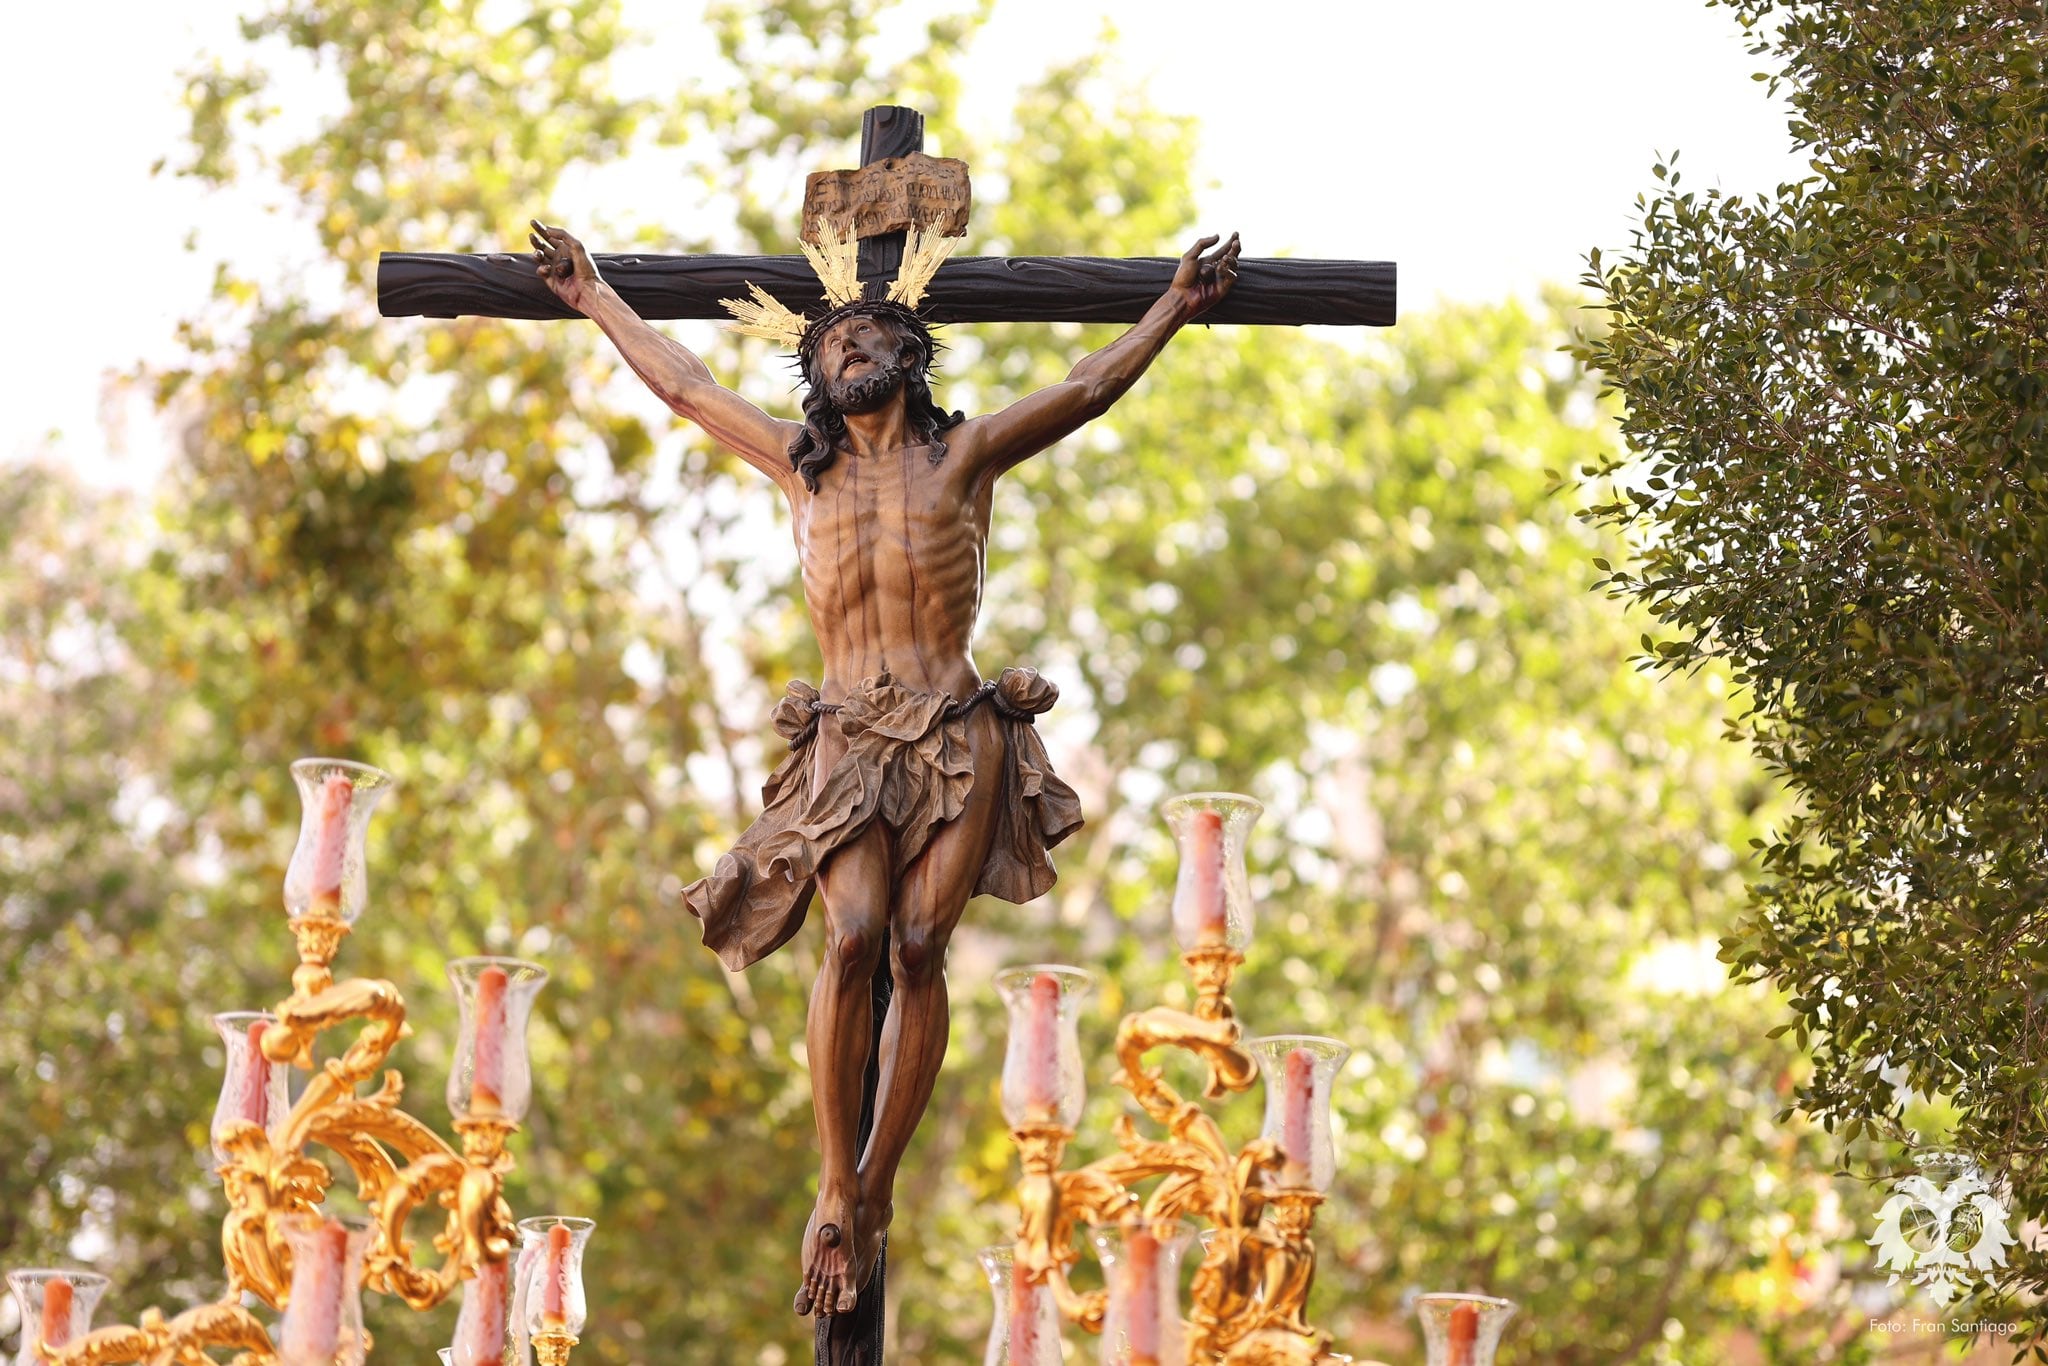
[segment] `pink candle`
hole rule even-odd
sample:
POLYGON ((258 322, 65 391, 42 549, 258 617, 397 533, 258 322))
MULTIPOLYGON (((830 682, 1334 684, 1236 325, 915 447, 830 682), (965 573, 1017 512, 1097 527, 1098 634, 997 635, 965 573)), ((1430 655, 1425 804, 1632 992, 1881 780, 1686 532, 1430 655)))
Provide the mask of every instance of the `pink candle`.
POLYGON ((1059 1060, 1060 1046, 1059 1013, 1061 990, 1059 979, 1051 973, 1040 973, 1032 979, 1023 1025, 1024 1041, 1020 1092, 1024 1105, 1032 1112, 1042 1111, 1046 1119, 1056 1118, 1060 1107, 1059 1060))
POLYGON ((280 1356, 286 1362, 299 1366, 332 1361, 339 1343, 345 1289, 348 1230, 339 1221, 326 1220, 312 1238, 302 1241, 296 1250, 280 1356))
POLYGON ((1469 1304, 1457 1304, 1453 1309, 1450 1317, 1448 1337, 1449 1355, 1449 1366, 1474 1366, 1479 1315, 1476 1306, 1469 1304))
POLYGON ((1224 881, 1223 816, 1214 810, 1197 810, 1192 813, 1185 854, 1189 871, 1187 884, 1190 904, 1187 908, 1187 916, 1197 942, 1203 944, 1221 944, 1227 940, 1228 926, 1224 881))
POLYGON ((570 1228, 558 1223, 549 1229, 546 1246, 541 1312, 544 1324, 549 1328, 558 1329, 566 1325, 567 1317, 566 1298, 569 1274, 568 1260, 573 1238, 570 1228))
POLYGON ((269 1121, 269 1089, 272 1065, 261 1051, 261 1040, 269 1022, 259 1020, 251 1023, 247 1031, 247 1053, 242 1074, 242 1083, 235 1102, 236 1118, 267 1128, 269 1121))
POLYGON ((1132 1366, 1158 1366, 1161 1343, 1159 1261, 1158 1240, 1148 1231, 1135 1229, 1126 1234, 1124 1241, 1126 1257, 1125 1282, 1126 1334, 1132 1366))
POLYGON ((311 873, 311 914, 332 917, 340 915, 350 806, 353 798, 353 782, 346 773, 331 773, 323 782, 319 796, 318 824, 311 873))
POLYGON ((1316 1058, 1309 1050, 1298 1048, 1287 1053, 1284 1063, 1282 1109, 1279 1140, 1283 1161, 1283 1179, 1290 1185, 1308 1184, 1313 1163, 1313 1140, 1314 1090, 1316 1058))
POLYGON ((505 969, 491 964, 478 973, 473 1013, 476 1031, 471 1107, 474 1113, 491 1113, 502 1109, 505 1085, 506 999, 509 977, 505 969))
POLYGON ((1013 1263, 1010 1302, 1010 1326, 1007 1366, 1040 1366, 1041 1340, 1038 1293, 1039 1288, 1032 1285, 1024 1266, 1013 1263))
POLYGON ((494 1366, 502 1360, 505 1341, 508 1275, 506 1262, 486 1262, 479 1266, 475 1280, 465 1293, 454 1339, 452 1357, 457 1366, 494 1366))
MULTIPOLYGON (((43 1284, 39 1329, 39 1344, 54 1349, 67 1345, 72 1337, 75 1291, 72 1282, 67 1278, 57 1275, 43 1284)), ((39 1360, 45 1360, 40 1347, 33 1355, 39 1360)))

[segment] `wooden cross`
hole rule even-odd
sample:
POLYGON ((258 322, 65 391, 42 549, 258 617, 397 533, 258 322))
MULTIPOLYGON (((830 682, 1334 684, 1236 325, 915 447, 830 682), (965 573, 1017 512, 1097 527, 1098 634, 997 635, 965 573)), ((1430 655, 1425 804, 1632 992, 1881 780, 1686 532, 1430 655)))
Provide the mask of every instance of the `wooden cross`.
MULTIPOLYGON (((933 323, 1036 321, 1135 323, 1169 286, 1178 260, 1173 257, 967 257, 950 259, 938 272, 919 311, 933 323)), ((803 256, 593 254, 599 271, 627 303, 646 319, 728 319, 719 299, 746 297, 748 282, 757 284, 798 314, 818 315, 825 303, 818 280, 803 256)), ((1203 323, 1393 325, 1396 315, 1396 268, 1393 262, 1245 258, 1232 292, 1202 318, 1203 323)), ((529 253, 439 254, 385 252, 378 263, 378 304, 384 317, 465 315, 537 319, 578 317, 535 274, 535 258, 529 253)), ((923 116, 910 108, 884 106, 865 111, 861 153, 863 166, 923 150, 923 116)), ((902 258, 903 233, 863 237, 860 254, 863 281, 892 280, 902 258)))

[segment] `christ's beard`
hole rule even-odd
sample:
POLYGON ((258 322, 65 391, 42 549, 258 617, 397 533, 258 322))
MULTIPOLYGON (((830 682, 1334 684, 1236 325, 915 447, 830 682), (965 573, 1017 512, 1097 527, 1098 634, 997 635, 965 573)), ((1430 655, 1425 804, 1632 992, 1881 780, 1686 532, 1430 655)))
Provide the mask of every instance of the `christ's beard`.
POLYGON ((904 372, 900 361, 892 358, 874 360, 867 373, 853 379, 828 381, 826 388, 827 397, 842 414, 863 414, 875 411, 884 406, 901 385, 904 372))

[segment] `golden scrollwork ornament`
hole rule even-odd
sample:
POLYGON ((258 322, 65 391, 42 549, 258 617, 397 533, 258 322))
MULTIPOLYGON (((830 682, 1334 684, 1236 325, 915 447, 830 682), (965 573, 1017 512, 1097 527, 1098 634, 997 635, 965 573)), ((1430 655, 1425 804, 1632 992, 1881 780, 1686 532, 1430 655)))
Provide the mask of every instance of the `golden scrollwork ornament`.
MULTIPOLYGON (((215 1163, 228 1207, 221 1231, 227 1289, 221 1300, 168 1317, 151 1308, 137 1322, 36 1344, 46 1366, 223 1366, 271 1366, 355 1366, 370 1345, 351 1306, 356 1284, 424 1311, 442 1303, 459 1284, 479 1278, 509 1300, 507 1268, 519 1238, 502 1186, 513 1164, 507 1147, 531 1099, 525 1025, 546 970, 516 959, 472 958, 450 965, 463 1016, 449 1092, 459 1148, 403 1109, 404 1079, 386 1061, 409 1032, 402 994, 387 980, 333 978, 332 963, 368 899, 364 846, 370 814, 394 784, 384 771, 339 759, 305 759, 291 765, 305 813, 285 882, 286 907, 298 954, 290 994, 270 1011, 217 1016, 229 1062, 212 1129, 215 1163), (352 1226, 322 1213, 334 1174, 315 1148, 339 1156, 369 1217, 352 1226), (407 1230, 422 1209, 440 1212, 428 1255, 407 1230), (279 1341, 244 1304, 245 1296, 286 1314, 279 1341), (307 1074, 296 1101, 285 1107, 287 1067, 307 1074)), ((511 1305, 502 1301, 473 1316, 503 1336, 511 1305)), ((458 1341, 456 1357, 497 1361, 496 1350, 458 1341)), ((547 1344, 555 1366, 565 1363, 572 1338, 547 1344)))
POLYGON ((1106 1338, 1103 1360, 1122 1366, 1306 1366, 1334 1361, 1328 1334, 1307 1322, 1306 1303, 1315 1268, 1312 1220, 1333 1174, 1328 1125, 1329 1088, 1348 1051, 1340 1042, 1305 1036, 1246 1041, 1228 992, 1251 932, 1251 903, 1244 865, 1244 840, 1260 804, 1235 794, 1203 793, 1173 799, 1165 809, 1181 852, 1172 919, 1196 996, 1192 1011, 1158 1007, 1127 1014, 1117 1028, 1115 1080, 1161 1133, 1148 1137, 1128 1113, 1114 1124, 1117 1152, 1074 1170, 1061 1167, 1082 1099, 1075 1005, 1087 992, 1087 973, 1058 965, 1011 969, 997 976, 1012 1021, 1003 1082, 1004 1112, 1020 1155, 1019 1220, 1011 1258, 1019 1290, 1009 1312, 1013 1322, 1032 1311, 1031 1294, 1049 1293, 1065 1320, 1106 1338), (1266 1129, 1236 1152, 1203 1106, 1180 1095, 1148 1057, 1169 1047, 1190 1055, 1206 1067, 1205 1099, 1247 1091, 1265 1071, 1269 1097, 1266 1129), (1183 1322, 1173 1307, 1173 1263, 1186 1219, 1207 1226, 1202 1260, 1190 1284, 1190 1311, 1183 1322), (1077 1230, 1095 1227, 1110 1286, 1084 1293, 1069 1284, 1077 1230))

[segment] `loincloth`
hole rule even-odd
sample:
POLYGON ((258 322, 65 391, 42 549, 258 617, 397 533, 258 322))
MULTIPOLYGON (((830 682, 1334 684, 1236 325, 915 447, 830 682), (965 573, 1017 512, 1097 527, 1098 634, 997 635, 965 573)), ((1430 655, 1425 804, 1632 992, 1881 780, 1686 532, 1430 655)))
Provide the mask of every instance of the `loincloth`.
POLYGON ((763 786, 764 810, 708 875, 683 890, 684 902, 702 924, 704 942, 734 971, 751 965, 784 944, 804 923, 820 864, 879 820, 893 835, 895 878, 924 852, 933 832, 962 812, 975 782, 967 729, 970 715, 978 706, 992 706, 1000 717, 1006 743, 994 834, 975 891, 1020 904, 1049 890, 1057 879, 1048 851, 1083 824, 1077 794, 1053 772, 1032 718, 1056 702, 1058 689, 1034 670, 1011 668, 965 699, 903 688, 885 674, 862 681, 837 707, 823 703, 811 685, 791 681, 774 714, 774 727, 789 742, 790 752, 763 786), (849 742, 820 785, 815 782, 817 727, 832 715, 849 742))

